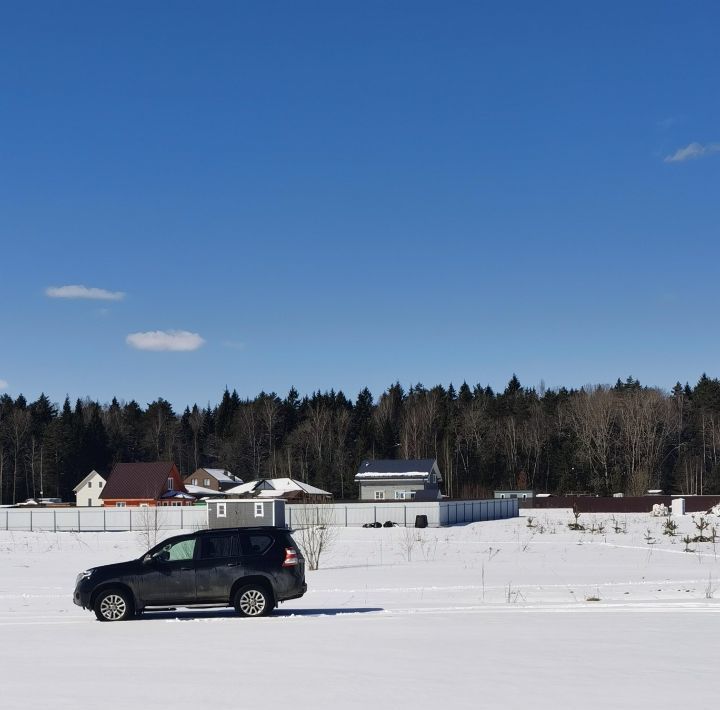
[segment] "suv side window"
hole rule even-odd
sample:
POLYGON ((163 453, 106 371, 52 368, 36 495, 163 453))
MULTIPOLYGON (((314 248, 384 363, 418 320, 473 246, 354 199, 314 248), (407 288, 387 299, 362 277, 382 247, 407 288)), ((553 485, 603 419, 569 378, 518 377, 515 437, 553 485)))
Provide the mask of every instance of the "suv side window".
POLYGON ((241 537, 242 552, 243 556, 253 556, 262 554, 268 550, 273 543, 273 539, 270 535, 262 533, 243 533, 241 537))
POLYGON ((231 533, 224 533, 220 534, 214 534, 204 535, 200 537, 200 541, 199 560, 217 559, 233 557, 237 555, 236 535, 231 533))
POLYGON ((163 545, 159 551, 153 554, 153 557, 161 562, 168 562, 192 560, 193 559, 196 542, 195 538, 190 538, 163 545))

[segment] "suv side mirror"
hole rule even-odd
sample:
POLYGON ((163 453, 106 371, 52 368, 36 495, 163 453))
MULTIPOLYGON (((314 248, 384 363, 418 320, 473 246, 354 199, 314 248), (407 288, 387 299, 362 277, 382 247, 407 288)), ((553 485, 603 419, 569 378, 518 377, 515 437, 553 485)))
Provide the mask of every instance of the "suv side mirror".
POLYGON ((148 553, 144 555, 142 559, 142 563, 146 565, 151 563, 152 561, 152 556, 148 553))

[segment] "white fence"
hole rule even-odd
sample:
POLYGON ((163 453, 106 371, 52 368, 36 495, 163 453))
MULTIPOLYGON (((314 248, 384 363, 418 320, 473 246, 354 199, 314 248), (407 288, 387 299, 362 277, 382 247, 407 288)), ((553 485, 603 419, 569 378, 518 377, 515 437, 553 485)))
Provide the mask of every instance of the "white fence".
MULTIPOLYGON (((415 526, 416 516, 427 516, 428 525, 434 527, 481 521, 504 519, 518 516, 518 499, 495 499, 488 500, 381 503, 364 502, 352 503, 332 503, 316 505, 290 504, 286 506, 286 523, 291 528, 314 522, 349 527, 378 522, 382 524, 388 521, 401 526, 415 526)), ((0 508, 0 529, 23 531, 76 531, 83 532, 106 531, 191 530, 207 528, 207 507, 190 507, 107 508, 101 507, 61 508, 0 508)))
POLYGON ((9 530, 77 531, 81 532, 104 531, 125 531, 202 529, 207 527, 207 507, 171 507, 142 507, 111 508, 97 507, 63 508, 12 508, 0 509, 0 529, 9 530))
POLYGON ((414 526, 418 515, 425 515, 429 526, 434 527, 472 522, 504 519, 518 516, 518 499, 493 499, 487 500, 380 503, 367 502, 346 504, 329 504, 313 505, 291 504, 286 507, 286 523, 291 528, 314 522, 347 527, 361 526, 368 523, 384 523, 388 521, 401 526, 414 526))

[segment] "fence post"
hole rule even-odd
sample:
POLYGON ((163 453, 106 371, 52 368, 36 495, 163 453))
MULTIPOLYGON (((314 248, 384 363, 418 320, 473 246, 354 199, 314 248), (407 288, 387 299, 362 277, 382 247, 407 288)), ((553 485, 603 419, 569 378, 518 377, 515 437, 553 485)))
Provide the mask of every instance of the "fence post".
POLYGON ((374 523, 378 522, 377 521, 377 506, 374 506, 374 523))
POLYGON ((347 529, 348 525, 348 509, 346 504, 344 507, 345 526, 347 529))
POLYGON ((34 511, 30 510, 30 530, 32 533, 33 529, 33 512, 34 511))
POLYGON ((78 531, 79 533, 81 530, 81 524, 80 511, 78 507, 77 513, 78 531))
POLYGON ((402 507, 404 507, 404 527, 407 527, 407 504, 406 504, 402 507))
POLYGON ((184 506, 181 506, 180 509, 180 529, 183 530, 184 528, 184 521, 183 510, 184 506))
POLYGON ((57 510, 53 509, 53 532, 57 532, 56 517, 56 511, 57 510))

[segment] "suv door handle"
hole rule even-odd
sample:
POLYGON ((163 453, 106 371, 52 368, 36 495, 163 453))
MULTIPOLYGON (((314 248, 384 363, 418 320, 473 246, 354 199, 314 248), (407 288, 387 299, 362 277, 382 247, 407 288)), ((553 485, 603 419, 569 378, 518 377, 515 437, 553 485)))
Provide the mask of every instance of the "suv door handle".
POLYGON ((190 567, 181 567, 180 570, 183 571, 190 571, 194 568, 190 567))
POLYGON ((240 566, 240 563, 236 562, 234 563, 227 563, 227 565, 225 566, 231 567, 235 567, 240 566))

